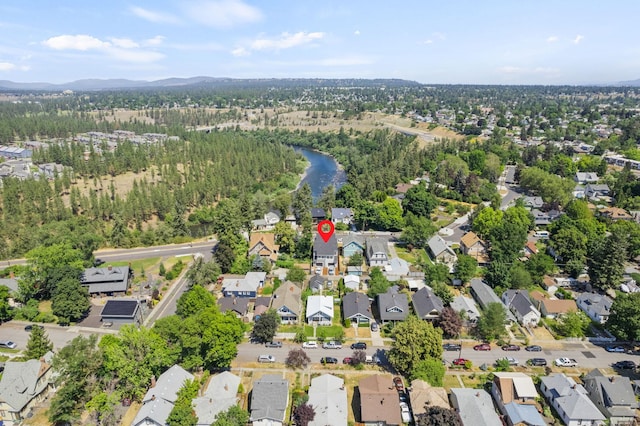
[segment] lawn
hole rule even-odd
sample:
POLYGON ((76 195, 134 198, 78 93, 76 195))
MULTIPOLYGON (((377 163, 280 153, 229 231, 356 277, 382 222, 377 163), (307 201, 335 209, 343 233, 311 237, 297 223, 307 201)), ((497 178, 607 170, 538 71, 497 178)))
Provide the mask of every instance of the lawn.
MULTIPOLYGON (((341 331, 343 331, 343 327, 340 325, 333 325, 331 326, 318 326, 316 332, 316 338, 319 333, 324 333, 325 338, 330 338, 336 335, 341 331), (322 332, 319 330, 324 330, 322 332)), ((314 330, 313 326, 305 325, 304 330, 307 337, 314 337, 314 330)))
POLYGON ((406 247, 398 244, 395 248, 398 257, 406 261, 411 264, 417 264, 421 262, 431 263, 431 262, 425 250, 421 249, 415 249, 409 252, 406 247))
MULTIPOLYGON (((130 266, 135 274, 136 276, 140 276, 143 269, 144 269, 145 273, 151 273, 158 274, 158 268, 161 258, 159 257, 154 257, 152 258, 148 258, 129 261, 106 262, 102 267, 113 266, 130 266)), ((169 266, 165 264, 165 267, 170 268, 169 266)))

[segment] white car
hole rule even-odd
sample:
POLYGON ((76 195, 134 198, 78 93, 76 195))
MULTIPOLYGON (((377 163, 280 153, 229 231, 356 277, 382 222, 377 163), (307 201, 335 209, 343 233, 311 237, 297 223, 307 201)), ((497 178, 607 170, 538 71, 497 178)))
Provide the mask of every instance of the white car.
POLYGON ((510 366, 517 366, 519 365, 519 361, 516 359, 512 357, 506 357, 496 360, 498 361, 502 360, 506 360, 510 366))
POLYGON ((307 349, 314 349, 318 348, 318 344, 317 341, 307 341, 302 344, 302 348, 307 349))
POLYGON ((324 348, 322 349, 342 349, 342 345, 339 343, 335 341, 329 341, 324 343, 323 343, 322 347, 324 348))
POLYGON ((407 403, 405 402, 400 402, 401 413, 402 421, 405 423, 409 423, 412 421, 412 417, 407 403))
POLYGON ((578 365, 577 360, 564 357, 555 360, 555 364, 556 366, 565 367, 575 367, 578 365))
POLYGON ((258 356, 258 362, 262 362, 273 363, 275 362, 275 357, 271 355, 262 355, 258 356))

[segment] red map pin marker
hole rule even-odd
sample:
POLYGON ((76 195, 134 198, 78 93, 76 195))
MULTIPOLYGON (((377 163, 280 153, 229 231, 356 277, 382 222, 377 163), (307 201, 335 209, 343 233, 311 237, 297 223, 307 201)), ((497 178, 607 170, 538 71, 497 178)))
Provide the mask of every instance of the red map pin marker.
POLYGON ((334 224, 329 220, 324 220, 318 223, 317 230, 319 234, 326 244, 333 234, 335 230, 334 224))

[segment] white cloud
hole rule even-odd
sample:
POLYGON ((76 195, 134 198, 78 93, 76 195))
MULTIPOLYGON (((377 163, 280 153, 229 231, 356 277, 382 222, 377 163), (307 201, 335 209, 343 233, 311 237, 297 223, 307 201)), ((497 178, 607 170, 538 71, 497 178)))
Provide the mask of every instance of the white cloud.
POLYGON ((433 42, 433 40, 432 39, 428 39, 424 41, 423 44, 432 44, 433 42))
POLYGON ((146 63, 155 62, 164 58, 165 56, 158 52, 138 50, 120 49, 109 49, 108 54, 113 58, 120 61, 136 63, 146 63))
POLYGON ((110 39, 114 46, 126 49, 136 48, 140 45, 134 41, 130 39, 122 38, 112 38, 110 39))
POLYGON ((242 47, 240 47, 231 51, 232 55, 235 56, 239 57, 248 56, 250 55, 250 52, 246 49, 242 47))
POLYGON ((311 32, 313 33, 300 32, 293 34, 285 32, 280 35, 280 37, 272 39, 264 38, 260 38, 253 41, 249 47, 253 50, 277 50, 286 49, 310 43, 316 40, 322 39, 325 35, 323 32, 311 32))
POLYGON ((556 36, 550 36, 545 40, 550 43, 558 41, 558 37, 556 36))
POLYGON ((12 70, 16 68, 15 64, 7 62, 0 62, 0 71, 8 71, 12 70))
POLYGON ((523 71, 523 69, 518 67, 510 66, 505 66, 498 69, 500 72, 510 74, 519 73, 523 71))
POLYGON ((434 37, 440 40, 446 40, 446 35, 442 33, 438 32, 436 32, 432 34, 434 37))
POLYGON ((571 41, 575 44, 579 44, 584 38, 585 37, 581 35, 577 35, 573 41, 571 41))
POLYGON ((162 44, 165 38, 164 36, 158 35, 150 39, 145 40, 143 43, 144 45, 151 46, 156 46, 162 44))
POLYGON ((55 50, 77 50, 84 51, 94 49, 103 49, 109 47, 110 44, 88 35, 60 35, 62 36, 51 37, 43 42, 44 45, 55 50))
POLYGON ((359 30, 355 30, 354 33, 354 35, 359 36, 361 34, 359 30))
POLYGON ((173 15, 168 14, 160 12, 151 11, 140 7, 131 7, 130 10, 133 14, 145 20, 155 23, 162 23, 175 24, 180 23, 180 20, 173 15))
POLYGON ((218 28, 230 28, 242 24, 257 22, 263 19, 262 12, 257 8, 247 4, 240 0, 219 0, 215 1, 201 0, 188 3, 185 8, 186 14, 193 20, 202 24, 218 28))

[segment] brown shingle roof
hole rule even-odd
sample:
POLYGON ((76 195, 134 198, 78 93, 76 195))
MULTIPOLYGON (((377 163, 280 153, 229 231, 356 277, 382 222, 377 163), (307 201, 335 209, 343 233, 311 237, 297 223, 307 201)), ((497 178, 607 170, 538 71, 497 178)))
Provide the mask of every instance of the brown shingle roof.
POLYGON ((460 244, 468 248, 479 242, 481 242, 480 238, 474 232, 470 231, 463 236, 460 241, 460 244))
POLYGON ((263 257, 268 257, 271 261, 276 261, 278 256, 279 245, 275 244, 275 234, 271 233, 253 233, 250 235, 249 250, 250 253, 256 253, 257 248, 257 254, 263 257))
POLYGON ((384 421, 390 425, 397 425, 402 424, 398 399, 398 394, 393 385, 392 376, 388 375, 372 375, 360 380, 359 386, 361 413, 361 422, 369 422, 384 421))

